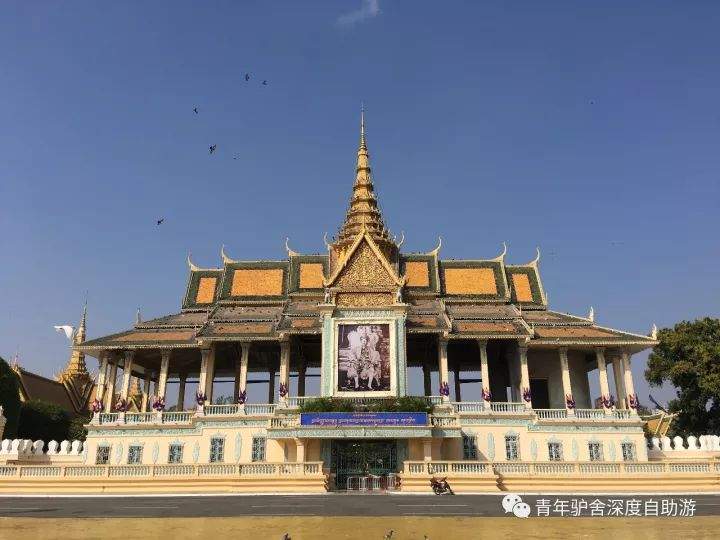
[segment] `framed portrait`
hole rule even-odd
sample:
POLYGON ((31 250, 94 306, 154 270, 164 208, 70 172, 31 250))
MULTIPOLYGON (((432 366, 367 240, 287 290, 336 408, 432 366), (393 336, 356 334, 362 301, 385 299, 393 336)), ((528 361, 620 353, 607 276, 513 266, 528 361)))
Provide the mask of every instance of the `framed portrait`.
POLYGON ((394 389, 395 374, 392 359, 393 352, 392 341, 392 324, 388 322, 338 322, 335 328, 335 393, 342 393, 364 395, 391 395, 394 389))

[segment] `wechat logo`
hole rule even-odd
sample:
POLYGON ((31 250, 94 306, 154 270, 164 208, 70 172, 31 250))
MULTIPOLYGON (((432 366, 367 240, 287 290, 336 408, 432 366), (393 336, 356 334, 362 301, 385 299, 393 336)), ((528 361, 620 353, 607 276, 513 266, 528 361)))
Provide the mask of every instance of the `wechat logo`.
POLYGON ((502 500, 502 506, 506 513, 512 513, 519 518, 528 518, 531 512, 531 508, 529 504, 523 502, 520 496, 516 494, 507 494, 502 500))

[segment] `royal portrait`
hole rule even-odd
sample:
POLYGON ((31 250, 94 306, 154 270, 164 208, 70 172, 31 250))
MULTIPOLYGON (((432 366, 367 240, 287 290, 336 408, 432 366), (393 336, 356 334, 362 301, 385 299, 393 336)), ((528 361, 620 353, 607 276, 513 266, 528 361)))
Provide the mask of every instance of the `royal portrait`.
POLYGON ((340 324, 337 328, 337 390, 341 392, 367 392, 380 391, 385 392, 391 390, 390 351, 390 324, 340 324))

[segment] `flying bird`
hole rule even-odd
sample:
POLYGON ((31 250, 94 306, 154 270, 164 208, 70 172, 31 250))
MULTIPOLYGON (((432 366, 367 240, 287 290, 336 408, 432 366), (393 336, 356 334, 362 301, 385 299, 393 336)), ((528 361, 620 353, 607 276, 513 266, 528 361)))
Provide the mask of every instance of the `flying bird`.
POLYGON ((239 158, 239 154, 235 154, 233 157, 233 160, 237 160, 239 158))
POLYGON ((73 326, 69 325, 55 325, 54 328, 58 333, 64 333, 66 336, 68 340, 72 340, 75 332, 75 328, 73 326))
POLYGON ((262 83, 262 85, 267 85, 267 80, 263 80, 262 83))
POLYGON ((160 218, 162 219, 157 220, 157 226, 161 225, 164 221, 164 218, 160 218))
POLYGON ((209 153, 212 155, 216 150, 217 146, 216 144, 209 146, 209 153))
POLYGON ((195 114, 199 114, 198 108, 196 107, 194 107, 193 110, 195 114))
POLYGON ((246 82, 250 80, 250 76, 249 73, 246 73, 245 76, 245 80, 246 82))

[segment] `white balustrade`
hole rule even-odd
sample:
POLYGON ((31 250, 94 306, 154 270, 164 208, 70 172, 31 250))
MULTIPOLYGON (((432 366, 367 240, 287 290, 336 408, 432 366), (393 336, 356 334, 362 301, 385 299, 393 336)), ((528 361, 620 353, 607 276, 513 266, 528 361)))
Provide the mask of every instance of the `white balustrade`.
POLYGON ((548 420, 566 419, 568 416, 567 409, 563 408, 564 409, 533 409, 539 419, 543 420, 550 419, 548 420))
POLYGON ((198 474, 201 476, 224 476, 233 475, 237 473, 237 466, 230 464, 224 464, 214 463, 212 464, 208 464, 198 465, 198 474))
POLYGON ((530 470, 530 463, 514 462, 498 462, 493 464, 494 469, 496 473, 501 474, 529 474, 530 470))
POLYGON ((576 409, 575 414, 576 418, 581 419, 605 419, 605 413, 603 409, 576 409))
POLYGON ((580 463, 580 473, 585 474, 620 474, 620 463, 611 463, 591 462, 589 463, 580 463))
POLYGON ((484 412, 489 409, 485 409, 485 402, 453 402, 452 405, 455 412, 460 413, 479 413, 484 412))
POLYGON ((16 476, 18 473, 19 468, 16 466, 0 466, 0 477, 7 477, 16 476))
POLYGON ((274 413, 276 406, 275 404, 247 404, 247 402, 244 406, 245 414, 249 416, 250 415, 271 415, 274 413))
POLYGON ((152 412, 132 412, 134 413, 129 412, 125 414, 125 424, 136 424, 155 423, 156 419, 156 413, 152 412))
POLYGON ((171 424, 190 423, 191 419, 195 412, 187 411, 169 411, 167 412, 163 412, 161 416, 161 422, 164 424, 171 424))
POLYGON ((528 413, 525 403, 511 402, 491 402, 490 406, 492 413, 528 413))
POLYGON ((118 422, 119 418, 119 413, 98 413, 98 420, 99 424, 107 424, 114 423, 118 422))
POLYGON ((24 466, 20 467, 20 477, 57 477, 61 476, 61 467, 57 466, 24 466))
POLYGON ((150 476, 150 466, 140 465, 123 465, 119 466, 109 466, 108 476, 113 477, 127 477, 150 476))

